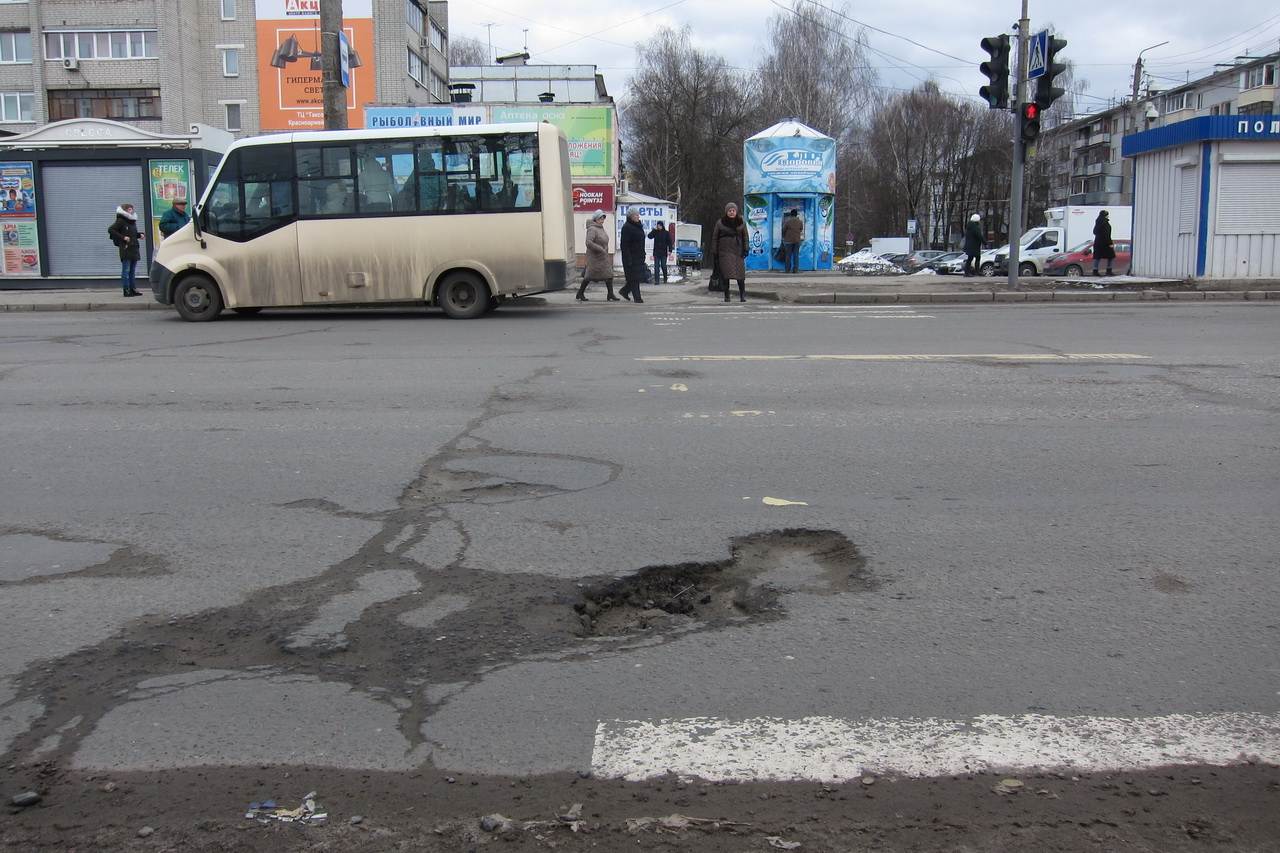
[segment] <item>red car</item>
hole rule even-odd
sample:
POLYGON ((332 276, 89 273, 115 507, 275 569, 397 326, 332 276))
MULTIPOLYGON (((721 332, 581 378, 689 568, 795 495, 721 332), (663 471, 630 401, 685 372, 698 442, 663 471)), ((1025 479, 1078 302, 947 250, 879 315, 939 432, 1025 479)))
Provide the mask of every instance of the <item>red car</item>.
MULTIPOLYGON (((1046 263, 1043 274, 1070 277, 1079 277, 1083 275, 1090 275, 1093 268, 1093 241, 1090 240, 1061 255, 1046 263)), ((1131 243, 1127 240, 1117 240, 1113 242, 1116 257, 1111 264, 1112 269, 1123 274, 1128 272, 1131 261, 1131 243)), ((1099 263, 1100 271, 1105 271, 1109 263, 1104 260, 1099 263)))

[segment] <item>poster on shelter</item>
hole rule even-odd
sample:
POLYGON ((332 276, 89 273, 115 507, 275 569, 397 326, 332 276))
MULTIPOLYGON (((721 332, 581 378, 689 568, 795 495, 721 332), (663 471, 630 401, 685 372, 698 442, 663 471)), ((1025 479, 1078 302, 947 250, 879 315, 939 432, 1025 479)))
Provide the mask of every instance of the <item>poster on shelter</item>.
MULTIPOLYGON (((264 131, 288 131, 324 129, 320 49, 319 0, 255 0, 260 113, 260 129, 264 131)), ((347 89, 348 127, 364 127, 363 105, 375 100, 374 38, 371 0, 346 0, 343 4, 343 30, 350 45, 350 85, 347 89)))
POLYGON ((151 198, 152 246, 158 247, 163 239, 159 229, 160 220, 173 206, 176 201, 190 202, 194 194, 192 161, 185 160, 149 160, 149 179, 151 198))
POLYGON ((8 277, 34 277, 40 275, 40 259, 35 194, 34 168, 31 162, 0 162, 0 241, 3 247, 3 274, 8 277))
POLYGON ((545 120, 559 128, 567 137, 572 177, 612 177, 614 162, 613 153, 616 141, 612 118, 612 107, 572 106, 560 107, 533 105, 534 106, 493 107, 491 118, 494 123, 538 122, 545 120))

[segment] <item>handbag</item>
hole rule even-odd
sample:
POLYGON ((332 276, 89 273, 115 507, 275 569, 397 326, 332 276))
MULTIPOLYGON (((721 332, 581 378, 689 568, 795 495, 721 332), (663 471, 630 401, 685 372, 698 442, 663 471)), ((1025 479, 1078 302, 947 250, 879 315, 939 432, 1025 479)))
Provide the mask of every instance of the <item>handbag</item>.
POLYGON ((780 245, 774 250, 774 260, 779 263, 784 263, 786 259, 786 255, 784 247, 780 245))

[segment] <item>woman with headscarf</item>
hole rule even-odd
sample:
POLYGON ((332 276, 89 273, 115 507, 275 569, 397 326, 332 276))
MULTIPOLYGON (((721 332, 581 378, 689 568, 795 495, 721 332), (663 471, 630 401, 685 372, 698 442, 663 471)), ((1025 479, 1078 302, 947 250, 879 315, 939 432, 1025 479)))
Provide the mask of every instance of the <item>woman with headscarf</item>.
POLYGON ((632 210, 627 213, 626 220, 622 227, 619 240, 625 279, 625 284, 620 293, 623 298, 636 303, 643 303, 639 286, 648 270, 645 263, 646 235, 638 211, 632 210))
POLYGON ((603 282, 607 289, 607 301, 620 301, 613 291, 613 260, 604 226, 606 215, 602 210, 597 210, 586 225, 586 263, 581 284, 576 297, 578 301, 588 301, 584 293, 591 282, 603 282))
POLYGON ((749 239, 744 220, 739 214, 736 203, 731 202, 726 205, 724 216, 715 223, 710 242, 711 253, 714 258, 719 277, 725 283, 724 301, 730 301, 729 280, 737 280, 740 301, 745 303, 745 259, 749 251, 749 239))

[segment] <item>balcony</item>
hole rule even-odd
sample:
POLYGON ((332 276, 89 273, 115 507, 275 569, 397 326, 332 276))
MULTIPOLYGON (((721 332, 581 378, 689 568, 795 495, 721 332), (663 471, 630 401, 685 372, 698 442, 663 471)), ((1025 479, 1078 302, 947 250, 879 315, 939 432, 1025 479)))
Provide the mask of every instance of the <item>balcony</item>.
POLYGON ((1260 103, 1271 104, 1275 98, 1277 86, 1260 86, 1240 92, 1237 98, 1237 109, 1251 106, 1260 103))
POLYGON ((1130 204, 1130 200, 1126 194, 1121 192, 1111 192, 1097 191, 1099 192, 1079 193, 1070 196, 1069 204, 1073 206, 1091 206, 1095 205, 1110 206, 1118 206, 1130 204))

